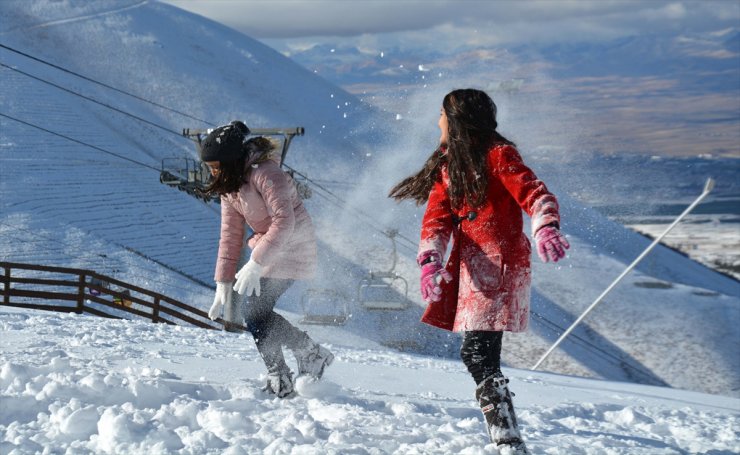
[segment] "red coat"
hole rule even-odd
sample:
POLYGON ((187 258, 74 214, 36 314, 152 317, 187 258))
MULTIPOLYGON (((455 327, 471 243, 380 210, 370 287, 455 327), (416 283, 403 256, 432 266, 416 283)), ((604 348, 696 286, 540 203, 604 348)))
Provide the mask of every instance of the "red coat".
POLYGON ((448 195, 449 178, 446 165, 442 169, 441 176, 431 190, 422 225, 419 252, 436 250, 443 258, 451 238, 453 246, 446 267, 453 277, 453 281, 441 285, 443 292, 441 301, 430 303, 422 318, 422 322, 451 331, 525 331, 528 324, 531 276, 530 265, 531 245, 523 230, 522 209, 532 218, 532 234, 545 225, 559 221, 558 204, 556 198, 525 164, 514 146, 498 145, 489 150, 487 161, 488 182, 487 196, 482 206, 473 209, 466 203, 453 213, 448 195), (477 213, 475 219, 455 222, 471 212, 477 213))

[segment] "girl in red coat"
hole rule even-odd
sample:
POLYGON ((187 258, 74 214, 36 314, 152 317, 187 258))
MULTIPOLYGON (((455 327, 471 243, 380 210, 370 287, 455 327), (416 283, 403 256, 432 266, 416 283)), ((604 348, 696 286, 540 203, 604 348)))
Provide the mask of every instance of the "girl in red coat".
POLYGON ((516 453, 528 453, 518 428, 507 382, 500 369, 500 356, 503 331, 521 332, 527 329, 531 278, 530 263, 531 245, 523 230, 522 209, 531 217, 532 233, 540 258, 545 262, 562 259, 569 245, 559 231, 559 216, 557 199, 524 163, 513 143, 497 132, 496 105, 486 93, 473 89, 454 90, 444 97, 439 123, 441 131, 440 146, 429 158, 420 172, 402 181, 391 190, 390 196, 398 200, 411 199, 427 206, 423 219, 417 261, 421 268, 421 293, 429 304, 421 321, 434 326, 462 333, 461 358, 477 384, 476 395, 484 415, 491 440, 503 450, 516 453), (450 240, 452 244, 449 258, 443 262, 450 240))

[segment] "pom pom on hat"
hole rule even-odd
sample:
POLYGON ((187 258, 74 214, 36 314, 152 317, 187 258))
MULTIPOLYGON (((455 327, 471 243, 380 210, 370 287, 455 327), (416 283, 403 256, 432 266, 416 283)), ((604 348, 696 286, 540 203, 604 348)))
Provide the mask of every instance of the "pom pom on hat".
POLYGON ((248 127, 241 121, 232 121, 230 124, 218 127, 212 130, 202 142, 200 149, 200 156, 202 161, 212 161, 227 162, 236 161, 244 156, 245 152, 243 144, 250 131, 248 127))

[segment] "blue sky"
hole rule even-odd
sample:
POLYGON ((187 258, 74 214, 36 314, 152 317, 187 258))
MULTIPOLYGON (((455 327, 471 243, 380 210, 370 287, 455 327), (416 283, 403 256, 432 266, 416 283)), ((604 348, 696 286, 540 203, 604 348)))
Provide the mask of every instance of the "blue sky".
POLYGON ((166 0, 166 2, 218 21, 283 50, 304 48, 341 37, 345 43, 376 49, 400 43, 409 48, 427 46, 431 42, 447 51, 463 45, 472 46, 511 45, 540 42, 596 41, 649 33, 668 34, 711 32, 740 26, 740 1, 734 0, 521 0, 273 0, 166 0))

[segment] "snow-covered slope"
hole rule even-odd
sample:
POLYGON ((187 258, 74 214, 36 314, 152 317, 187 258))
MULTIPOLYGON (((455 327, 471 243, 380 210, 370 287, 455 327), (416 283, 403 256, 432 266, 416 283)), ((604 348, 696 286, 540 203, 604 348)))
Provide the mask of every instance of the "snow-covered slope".
MULTIPOLYGON (((306 136, 294 140, 287 162, 314 180, 314 197, 306 201, 320 236, 321 269, 317 281, 295 285, 280 303, 282 309, 299 313, 301 298, 308 286, 340 291, 349 302, 352 318, 333 335, 430 355, 454 357, 459 345, 457 337, 417 324, 423 307, 418 291, 415 247, 421 210, 385 199, 389 186, 419 166, 438 138, 434 120, 442 95, 460 81, 442 81, 425 91, 418 115, 403 121, 375 110, 260 43, 213 22, 157 2, 0 1, 0 44, 213 123, 239 118, 256 127, 306 126, 306 136), (358 282, 366 271, 387 269, 390 242, 381 232, 388 227, 400 228, 398 272, 409 281, 410 309, 399 312, 367 312, 356 300, 358 282)), ((93 269, 207 309, 212 297, 210 287, 218 235, 218 210, 158 183, 158 170, 162 157, 195 155, 192 144, 177 134, 183 128, 208 126, 100 86, 6 49, 0 49, 1 75, 0 116, 0 259, 93 269), (74 91, 116 108, 118 112, 68 92, 74 91)), ((733 395, 740 393, 740 361, 737 357, 740 290, 736 282, 667 249, 659 248, 636 274, 631 275, 544 366, 547 370, 733 395)), ((507 337, 503 358, 509 366, 530 367, 547 347, 649 242, 563 194, 563 221, 574 248, 564 265, 541 265, 535 258, 532 331, 507 337)), ((530 118, 503 104, 502 117, 533 131, 542 126, 539 117, 530 118)))
MULTIPOLYGON (((250 336, 132 321, 112 321, 99 318, 0 308, 0 334, 3 340, 0 365, 0 452, 9 454, 45 452, 87 454, 115 453, 324 454, 498 454, 493 445, 487 444, 482 417, 473 397, 471 380, 460 362, 394 352, 329 329, 318 331, 338 357, 319 384, 299 379, 297 397, 279 400, 261 391, 262 364, 250 336)), ((508 369, 520 424, 532 452, 556 455, 592 454, 637 455, 701 453, 728 454, 740 452, 740 399, 671 389, 508 369)), ((295 321, 299 315, 285 313, 295 321)))

